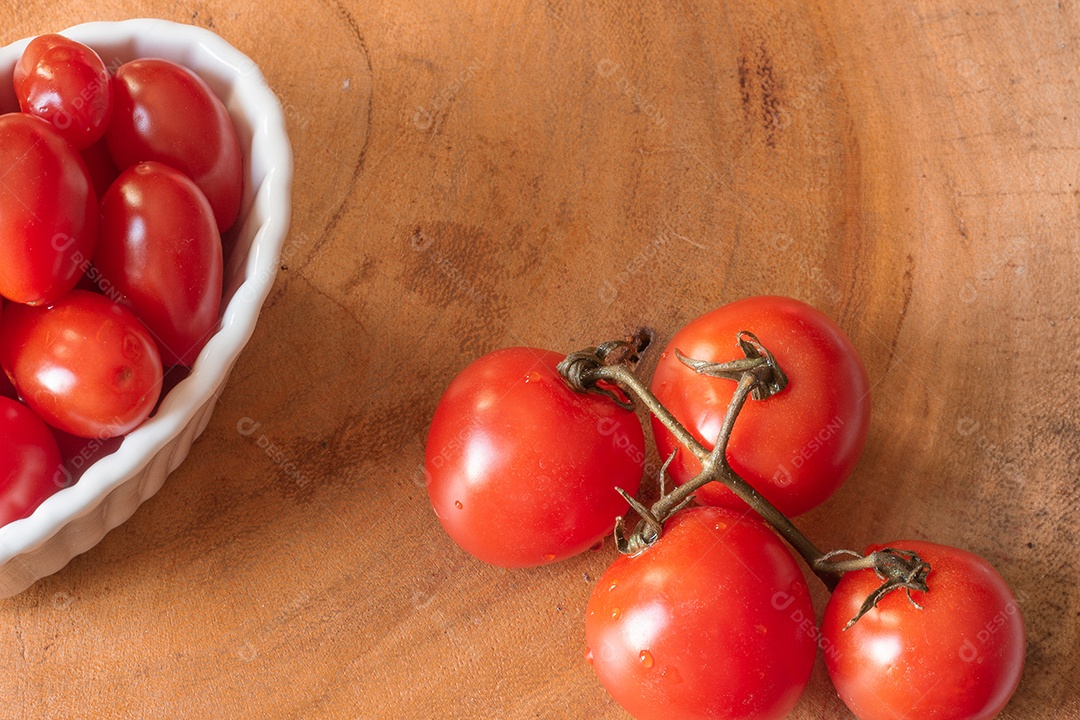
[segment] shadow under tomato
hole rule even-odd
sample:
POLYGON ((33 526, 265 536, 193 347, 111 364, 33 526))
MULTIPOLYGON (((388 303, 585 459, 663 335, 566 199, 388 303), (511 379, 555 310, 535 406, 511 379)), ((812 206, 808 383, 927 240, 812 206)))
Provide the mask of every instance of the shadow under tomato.
POLYGON ((6 397, 12 399, 18 400, 18 393, 5 373, 0 370, 0 397, 6 397))
MULTIPOLYGON (((107 438, 87 438, 79 437, 55 428, 51 428, 60 450, 63 467, 57 471, 56 480, 59 487, 67 487, 78 481, 88 468, 102 458, 116 451, 124 439, 123 436, 107 438)), ((155 415, 166 395, 190 374, 190 369, 180 366, 173 366, 165 370, 160 395, 151 416, 155 415)), ((4 391, 0 386, 0 395, 4 391)))

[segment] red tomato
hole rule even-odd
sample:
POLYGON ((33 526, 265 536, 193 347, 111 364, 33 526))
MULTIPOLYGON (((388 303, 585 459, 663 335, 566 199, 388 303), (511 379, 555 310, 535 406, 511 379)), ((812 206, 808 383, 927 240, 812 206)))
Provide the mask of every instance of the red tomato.
POLYGON ((446 532, 465 550, 484 561, 504 567, 534 566, 567 558, 585 550, 612 531, 615 518, 629 508, 613 488, 620 487, 632 495, 638 490, 645 454, 643 431, 636 416, 603 396, 573 392, 555 369, 563 354, 530 348, 510 348, 493 352, 473 362, 450 384, 437 406, 427 441, 425 466, 431 503, 446 532))
MULTIPOLYGON (((692 359, 725 362, 745 357, 735 340, 742 330, 753 332, 774 357, 790 381, 785 390, 763 401, 747 400, 732 433, 726 456, 730 466, 787 516, 794 516, 813 508, 832 494, 852 472, 863 449, 870 421, 870 400, 868 375, 852 343, 835 323, 814 308, 793 299, 769 296, 748 298, 722 307, 696 319, 677 333, 662 354, 650 385, 654 394, 707 449, 713 446, 736 385, 735 381, 700 375, 677 360, 675 349, 692 359)), ((676 482, 682 484, 700 472, 701 464, 654 417, 653 428, 660 457, 678 451, 669 471, 676 482)), ((714 482, 697 492, 699 502, 742 509, 747 506, 724 486, 714 482)))
POLYGON ((96 52, 90 48, 60 35, 41 35, 30 42, 14 68, 14 86, 22 111, 39 117, 51 123, 60 135, 79 150, 89 147, 102 137, 112 115, 112 104, 109 72, 96 52))
POLYGON ((44 500, 63 486, 62 462, 57 445, 47 426, 29 409, 17 401, 0 397, 0 526, 27 516, 44 500))
POLYGON ((125 170, 101 200, 101 233, 93 261, 105 287, 113 288, 107 294, 129 306, 154 336, 165 365, 180 364, 190 367, 217 326, 222 289, 222 244, 209 203, 195 184, 181 172, 156 162, 145 162, 125 170))
POLYGON ((809 679, 817 648, 816 626, 809 590, 797 563, 777 535, 753 514, 712 507, 697 507, 681 511, 666 523, 664 533, 656 543, 636 556, 620 555, 601 577, 591 595, 586 616, 587 657, 608 692, 638 720, 733 719, 764 720, 784 718, 796 704, 809 679))
MULTIPOLYGON (((899 541, 886 547, 914 551, 932 567, 926 579, 929 592, 912 591, 912 597, 923 609, 913 606, 902 589, 891 592, 848 630, 843 629, 883 581, 870 569, 845 574, 829 601, 822 624, 822 635, 831 647, 825 654, 826 667, 841 698, 860 720, 892 720, 903 717, 924 720, 985 720, 995 717, 1007 703, 1019 683, 1025 655, 1025 630, 1018 602, 1001 576, 983 558, 956 548, 918 541, 899 541)), ((866 554, 884 547, 872 546, 866 554)))
POLYGON ((210 202, 220 232, 225 232, 236 220, 240 207, 242 187, 242 160, 239 142, 227 110, 205 82, 190 70, 174 63, 159 59, 141 59, 126 63, 117 70, 113 84, 114 116, 105 136, 111 154, 121 171, 141 161, 158 161, 184 172, 198 185, 210 202))
POLYGON ((66 432, 83 437, 107 438, 130 432, 147 417, 157 400, 162 381, 162 365, 154 342, 145 328, 130 311, 100 295, 80 290, 74 290, 49 308, 37 308, 12 304, 6 305, 0 328, 0 363, 28 405, 47 423, 66 432))
POLYGON ((0 185, 0 295, 18 303, 47 304, 61 297, 77 283, 93 253, 98 231, 97 202, 87 170, 77 152, 43 120, 23 113, 0 115, 0 164, 3 168, 3 181, 0 185))

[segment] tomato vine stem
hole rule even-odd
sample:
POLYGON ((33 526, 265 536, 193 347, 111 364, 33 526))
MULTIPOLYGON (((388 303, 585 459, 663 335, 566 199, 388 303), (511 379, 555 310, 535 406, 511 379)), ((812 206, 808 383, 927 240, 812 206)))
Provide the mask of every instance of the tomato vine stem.
MULTIPOLYGON (((826 555, 782 513, 730 467, 726 457, 726 450, 734 424, 744 404, 760 381, 759 371, 768 364, 760 358, 753 362, 737 361, 740 377, 736 390, 726 412, 719 435, 712 451, 708 450, 684 427, 641 381, 629 367, 623 364, 610 365, 596 364, 580 373, 579 380, 586 388, 601 382, 614 384, 635 401, 643 405, 701 462, 703 469, 697 476, 660 497, 646 512, 637 501, 630 503, 643 521, 629 535, 625 533, 622 517, 616 523, 616 543, 625 554, 638 554, 659 539, 663 522, 691 500, 695 492, 709 482, 717 481, 728 487, 768 522, 804 559, 831 591, 839 577, 827 569, 818 569, 818 561, 826 555)), ((583 362, 573 354, 564 363, 583 362)))
POLYGON ((666 520, 693 500, 694 493, 709 482, 720 482, 742 499, 789 543, 831 592, 845 572, 872 568, 885 583, 864 604, 859 614, 849 622, 848 628, 893 590, 905 589, 912 604, 911 590, 928 591, 925 581, 931 567, 912 552, 887 548, 864 556, 845 550, 824 553, 781 512, 733 469, 725 456, 735 422, 748 399, 764 400, 786 388, 787 377, 773 356, 750 331, 740 331, 736 341, 747 357, 724 363, 695 360, 676 351, 679 361, 697 373, 738 382, 712 450, 706 449, 655 396, 634 372, 639 356, 651 339, 651 333, 640 331, 629 341, 615 341, 569 354, 559 366, 559 371, 574 390, 606 394, 627 407, 639 402, 669 430, 679 443, 695 456, 703 467, 699 474, 670 492, 665 492, 664 476, 672 455, 660 471, 661 496, 651 507, 646 507, 623 490, 618 490, 641 519, 628 534, 622 516, 616 520, 614 534, 620 553, 638 555, 660 538, 666 520), (614 385, 631 400, 624 403, 609 387, 614 385))

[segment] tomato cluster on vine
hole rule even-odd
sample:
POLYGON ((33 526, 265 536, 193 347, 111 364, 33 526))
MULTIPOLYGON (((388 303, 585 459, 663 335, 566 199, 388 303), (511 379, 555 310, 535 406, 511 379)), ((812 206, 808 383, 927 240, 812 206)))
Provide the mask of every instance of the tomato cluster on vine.
POLYGON ((93 458, 114 448, 116 440, 140 425, 153 411, 168 380, 184 374, 218 326, 223 286, 222 235, 234 225, 240 211, 243 167, 238 136, 224 105, 201 77, 179 64, 155 58, 138 59, 109 68, 92 48, 55 33, 31 39, 13 69, 12 86, 20 108, 0 116, 0 295, 0 368, 0 525, 28 515, 47 497, 70 482, 93 458))
POLYGON ((755 297, 732 303, 694 320, 675 334, 661 356, 648 388, 633 372, 648 334, 570 354, 520 347, 496 351, 471 363, 452 381, 437 406, 429 432, 424 467, 430 500, 444 529, 464 549, 482 560, 508 568, 554 563, 589 548, 614 531, 620 554, 595 584, 585 613, 586 656, 606 690, 636 718, 783 718, 794 708, 808 681, 819 649, 841 700, 862 720, 902 717, 980 720, 996 716, 1016 690, 1024 660, 1025 632, 1017 601, 1006 582, 985 560, 963 550, 924 541, 903 540, 852 551, 821 552, 789 519, 824 502, 852 473, 865 443, 870 421, 870 388, 866 370, 853 344, 836 323, 806 304, 782 297, 755 297), (650 414, 660 459, 660 498, 649 507, 636 498, 647 454, 635 408, 644 405, 650 414), (832 592, 820 626, 794 549, 832 592), (638 519, 631 528, 624 520, 631 509, 638 519))

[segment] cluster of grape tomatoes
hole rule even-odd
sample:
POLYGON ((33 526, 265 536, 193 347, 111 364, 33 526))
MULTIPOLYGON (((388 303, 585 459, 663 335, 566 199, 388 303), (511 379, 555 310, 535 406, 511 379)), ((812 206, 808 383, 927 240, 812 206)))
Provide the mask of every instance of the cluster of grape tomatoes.
POLYGON ((870 545, 863 553, 818 550, 788 519, 824 502, 854 470, 866 439, 870 418, 869 382, 864 366, 848 336, 824 314, 794 299, 756 296, 732 303, 697 318, 675 334, 660 357, 649 387, 633 374, 641 341, 610 343, 567 356, 524 347, 501 349, 471 363, 451 382, 436 407, 427 441, 424 469, 430 500, 441 525, 458 545, 481 560, 503 567, 531 567, 564 559, 590 548, 614 530, 620 554, 595 584, 585 613, 586 658, 609 693, 638 720, 783 718, 795 707, 819 651, 840 698, 860 720, 918 717, 934 720, 982 720, 996 716, 1016 691, 1025 657, 1025 631, 1017 600, 1003 578, 983 559, 961 549, 915 539, 870 545), (636 498, 648 455, 635 406, 648 409, 660 459, 660 498, 648 508, 636 498), (792 548, 833 593, 818 624, 806 579, 792 548), (622 519, 632 509, 640 519, 629 533, 622 519))
POLYGON ((183 376, 218 325, 223 273, 222 235, 238 220, 242 189, 242 157, 237 133, 222 102, 199 76, 181 65, 161 59, 141 58, 109 68, 91 47, 53 33, 30 40, 14 69, 12 81, 17 104, 0 117, 0 303, 0 525, 28 515, 47 497, 70 482, 94 455, 108 450, 152 413, 165 387, 183 376))

